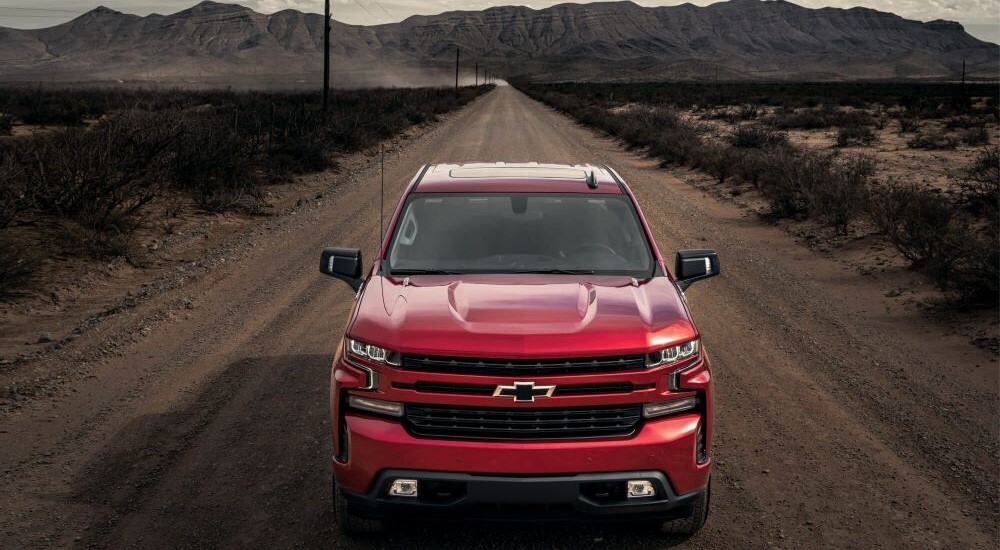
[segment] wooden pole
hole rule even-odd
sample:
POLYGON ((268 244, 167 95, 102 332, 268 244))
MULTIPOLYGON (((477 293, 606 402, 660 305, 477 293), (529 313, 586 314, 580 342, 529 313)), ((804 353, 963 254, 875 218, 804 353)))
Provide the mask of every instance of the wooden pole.
POLYGON ((458 97, 459 77, 459 68, 460 52, 460 48, 456 46, 456 54, 455 77, 455 94, 456 98, 458 97))
POLYGON ((329 100, 330 78, 330 62, 331 6, 330 0, 325 0, 325 7, 324 32, 324 67, 323 90, 323 114, 325 120, 327 113, 329 100))

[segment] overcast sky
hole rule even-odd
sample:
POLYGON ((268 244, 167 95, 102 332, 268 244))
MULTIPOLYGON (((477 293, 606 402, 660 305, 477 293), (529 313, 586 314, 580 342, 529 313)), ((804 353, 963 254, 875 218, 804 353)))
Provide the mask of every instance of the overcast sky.
MULTIPOLYGON (((971 34, 983 39, 1000 43, 1000 0, 859 0, 793 0, 798 4, 812 8, 825 7, 852 7, 858 5, 895 13, 904 17, 924 21, 944 19, 961 22, 971 34)), ((155 12, 165 14, 175 12, 195 4, 198 0, 0 0, 0 26, 31 28, 51 26, 60 23, 101 4, 120 11, 143 15, 155 12)), ((563 2, 556 0, 333 0, 334 18, 340 21, 358 24, 395 22, 415 14, 433 14, 456 9, 473 10, 502 5, 526 5, 537 9, 563 2)), ((244 0, 238 2, 259 11, 270 12, 291 7, 302 11, 323 12, 323 0, 244 0)), ((651 6, 680 4, 685 0, 636 0, 640 5, 651 6)), ((712 4, 713 0, 691 0, 693 4, 702 5, 712 4)))

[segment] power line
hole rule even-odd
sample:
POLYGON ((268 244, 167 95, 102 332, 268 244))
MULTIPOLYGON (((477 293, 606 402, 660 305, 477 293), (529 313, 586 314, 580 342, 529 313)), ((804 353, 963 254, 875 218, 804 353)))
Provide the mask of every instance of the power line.
POLYGON ((360 7, 371 17, 376 21, 380 18, 377 17, 360 2, 360 0, 354 0, 355 4, 356 4, 360 7))
POLYGON ((386 8, 384 8, 382 4, 377 0, 372 0, 376 6, 378 6, 385 15, 390 19, 392 19, 392 16, 386 8))

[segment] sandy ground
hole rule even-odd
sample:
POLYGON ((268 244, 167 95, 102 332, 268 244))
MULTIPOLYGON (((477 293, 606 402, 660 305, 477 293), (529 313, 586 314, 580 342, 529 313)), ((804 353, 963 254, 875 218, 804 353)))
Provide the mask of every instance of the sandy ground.
MULTIPOLYGON (((893 301, 893 308, 918 309, 935 318, 951 334, 959 335, 996 355, 1000 350, 1000 320, 995 309, 954 309, 954 296, 941 292, 927 277, 908 269, 908 262, 862 217, 852 222, 846 235, 839 234, 832 228, 815 219, 795 220, 786 218, 775 223, 801 243, 860 275, 867 277, 872 285, 893 301)), ((961 144, 952 150, 926 150, 909 148, 907 142, 915 133, 900 133, 898 120, 888 120, 883 129, 873 129, 878 137, 874 143, 864 146, 836 147, 837 128, 787 131, 789 141, 795 146, 844 156, 856 154, 870 155, 874 159, 876 170, 872 181, 876 186, 888 182, 913 183, 949 194, 958 192, 957 182, 985 147, 961 144)), ((738 206, 753 215, 766 216, 770 209, 768 202, 751 184, 738 182, 731 178, 722 184, 704 171, 669 166, 666 171, 718 200, 738 206)), ((726 121, 701 118, 701 111, 687 110, 680 113, 686 121, 701 128, 706 139, 724 143, 736 126, 726 121)), ((962 132, 945 128, 946 120, 921 120, 922 131, 962 132)), ((1000 125, 993 123, 986 125, 992 145, 1000 144, 1000 125)), ((762 107, 762 115, 774 112, 762 107)))
MULTIPOLYGON (((0 547, 133 547, 542 548, 593 547, 665 548, 668 542, 653 534, 593 526, 409 525, 376 539, 344 540, 336 534, 330 507, 330 449, 327 401, 329 363, 353 297, 347 286, 318 275, 314 259, 323 245, 361 246, 369 259, 377 241, 379 193, 377 163, 358 162, 357 170, 327 180, 322 198, 305 201, 220 243, 185 272, 116 313, 94 321, 74 339, 0 371, 0 387, 44 385, 49 391, 9 403, 0 414, 0 547)), ((992 357, 913 308, 901 307, 867 277, 796 242, 783 228, 766 226, 737 205, 718 200, 509 88, 500 88, 406 142, 386 160, 387 211, 413 174, 426 162, 488 160, 608 163, 632 185, 665 255, 678 248, 716 247, 723 260, 723 276, 693 286, 687 296, 715 363, 717 431, 712 512, 704 531, 684 548, 812 548, 833 547, 996 548, 998 515, 997 412, 998 368, 992 357)))
MULTIPOLYGON (((911 182, 948 191, 955 189, 955 182, 971 164, 985 146, 970 146, 963 143, 954 149, 938 150, 913 149, 908 146, 908 141, 914 137, 914 132, 901 133, 898 119, 886 119, 883 129, 873 128, 877 138, 871 145, 836 148, 837 128, 806 130, 795 129, 786 131, 789 141, 794 145, 823 151, 838 152, 844 155, 863 153, 872 155, 876 162, 876 179, 880 181, 892 180, 907 183, 911 182)), ((689 110, 681 113, 685 120, 708 130, 708 139, 724 141, 734 129, 735 125, 719 120, 708 120, 700 118, 701 113, 689 110)), ((961 134, 962 129, 946 129, 946 121, 942 119, 926 119, 920 121, 921 131, 937 134, 944 133, 961 134)), ((1000 143, 1000 124, 991 123, 986 126, 992 146, 1000 143)), ((774 111, 761 108, 762 115, 774 111)))

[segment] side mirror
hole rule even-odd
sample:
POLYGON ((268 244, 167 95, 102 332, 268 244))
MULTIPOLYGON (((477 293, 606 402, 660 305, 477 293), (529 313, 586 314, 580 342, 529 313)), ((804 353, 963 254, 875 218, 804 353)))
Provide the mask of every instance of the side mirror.
POLYGON ((362 275, 362 255, 360 249, 334 248, 324 248, 321 254, 320 273, 345 281, 355 292, 361 288, 363 282, 362 275))
POLYGON ((683 291, 696 281, 716 276, 721 272, 718 255, 715 250, 683 250, 676 253, 674 276, 678 286, 683 291))

